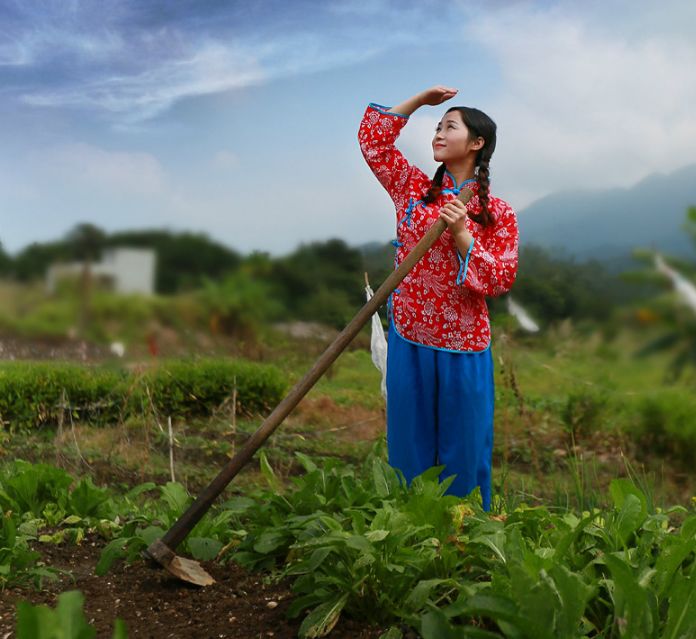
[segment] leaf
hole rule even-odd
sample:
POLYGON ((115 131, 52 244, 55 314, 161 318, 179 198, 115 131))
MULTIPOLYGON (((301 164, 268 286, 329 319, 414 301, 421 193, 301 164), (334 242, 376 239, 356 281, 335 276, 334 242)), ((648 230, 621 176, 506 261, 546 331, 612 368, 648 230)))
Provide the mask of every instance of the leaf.
POLYGON ((352 535, 345 539, 345 543, 348 547, 363 553, 366 554, 374 552, 374 548, 373 547, 365 536, 359 535, 352 535))
POLYGON ((102 576, 108 572, 115 561, 124 558, 126 555, 125 548, 129 541, 129 538, 117 538, 107 544, 102 551, 98 562, 95 568, 95 575, 102 576))
POLYGON ((10 515, 3 515, 3 529, 2 531, 4 540, 0 546, 4 546, 10 550, 14 548, 16 541, 16 527, 10 515))
POLYGON ((307 568, 312 571, 315 571, 323 562, 326 557, 330 554, 331 550, 330 548, 319 548, 312 552, 309 559, 307 563, 307 568))
POLYGON ((43 636, 48 636, 54 630, 54 613, 51 609, 44 605, 34 606, 29 602, 23 601, 17 604, 17 623, 16 627, 17 639, 38 639, 43 636))
POLYGON ((696 515, 692 515, 687 517, 682 524, 680 531, 680 536, 687 538, 693 538, 696 534, 696 515))
POLYGON ((371 542, 378 542, 383 540, 390 534, 388 530, 373 530, 365 533, 365 538, 371 542))
POLYGON ((270 464, 266 455, 265 451, 262 450, 259 455, 260 470, 270 488, 276 492, 281 492, 281 485, 270 464))
POLYGON ((263 532, 254 544, 253 548, 257 553, 264 554, 269 554, 281 547, 287 543, 287 537, 285 533, 278 530, 272 529, 263 532))
POLYGON ((419 475, 418 475, 424 483, 439 483, 439 479, 440 475, 445 469, 445 465, 440 465, 438 466, 434 466, 429 468, 419 475))
POLYGON ((657 574, 656 583, 658 596, 662 597, 665 593, 676 573, 679 567, 684 561, 696 548, 696 539, 693 538, 689 539, 676 538, 663 541, 660 554, 655 563, 655 567, 657 574))
POLYGON ((348 599, 348 592, 333 600, 320 605, 311 612, 303 621, 298 632, 298 636, 302 639, 313 639, 326 636, 335 626, 348 599))
POLYGON ((696 585, 693 576, 688 577, 678 574, 669 595, 669 607, 666 627, 662 636, 666 639, 695 639, 696 631, 693 621, 696 617, 696 585))
POLYGON ((645 519, 645 515, 639 498, 632 494, 627 494, 615 519, 616 530, 621 541, 624 545, 628 540, 630 535, 638 529, 645 519))
POLYGON ((610 492, 614 505, 617 510, 622 510, 627 499, 631 496, 637 498, 640 504, 639 512, 642 518, 640 524, 647 516, 647 499, 645 495, 631 480, 623 478, 613 479, 610 483, 610 492))
POLYGON ((399 628, 395 626, 392 626, 386 631, 380 635, 379 639, 403 639, 403 634, 399 628))
POLYGON ((296 450, 295 455, 302 466, 307 473, 310 473, 317 470, 317 465, 313 462, 309 456, 296 450))
POLYGON ((258 503, 253 499, 246 497, 236 496, 222 504, 222 508, 235 514, 244 514, 258 503))
POLYGON ((555 632, 555 622, 561 603, 559 597, 555 595, 553 583, 544 570, 530 570, 520 563, 515 562, 507 565, 511 583, 511 595, 518 610, 518 620, 515 625, 527 636, 537 639, 554 639, 558 636, 555 632))
POLYGON ((190 498, 184 486, 177 482, 167 482, 166 485, 160 488, 162 497, 168 505, 170 509, 177 517, 183 513, 187 506, 190 498))
POLYGON ((44 605, 34 606, 27 602, 20 602, 17 607, 17 639, 93 639, 96 635, 96 629, 87 622, 83 612, 84 596, 80 591, 68 591, 59 595, 55 611, 44 605))
POLYGON ((62 630, 65 637, 71 639, 91 639, 96 636, 96 630, 88 624, 83 612, 84 597, 82 593, 78 591, 68 591, 59 595, 56 611, 58 626, 62 630))
POLYGON ((136 497, 143 493, 157 488, 157 484, 153 482, 147 482, 136 486, 129 491, 124 495, 124 499, 128 500, 132 500, 136 497))
POLYGON ((70 512, 81 517, 98 516, 101 506, 109 500, 109 496, 108 491, 99 488, 94 485, 90 478, 80 480, 80 481, 70 495, 68 508, 70 512))
POLYGON ((470 540, 469 544, 480 544, 486 546, 491 549, 494 553, 502 562, 504 565, 506 562, 506 558, 504 550, 505 536, 504 532, 501 530, 489 536, 487 535, 480 535, 470 540))
POLYGON ((441 610, 436 608, 426 613, 421 617, 420 624, 420 633, 423 639, 458 639, 449 621, 445 615, 441 610))
POLYGON ((612 595, 614 602, 614 614, 615 620, 621 620, 619 627, 620 636, 633 637, 651 636, 658 623, 654 602, 655 596, 648 590, 640 586, 629 565, 615 555, 608 554, 603 557, 606 564, 610 570, 614 583, 614 587, 612 595))
MULTIPOLYGON (((501 620, 512 622, 516 622, 519 618, 517 607, 513 601, 501 595, 483 594, 478 594, 469 598, 466 602, 466 614, 477 614, 484 615, 497 622, 501 620)), ((465 614, 464 611, 457 611, 461 614, 465 614)))
POLYGON ((194 559, 201 561, 207 561, 215 559, 224 545, 218 540, 206 537, 192 537, 188 539, 188 545, 194 559))
POLYGON ((587 606, 595 592, 596 588, 585 583, 580 575, 573 573, 563 565, 555 565, 548 571, 554 581, 561 603, 557 611, 555 631, 559 637, 572 637, 576 635, 587 606))
POLYGON ((471 626, 452 626, 443 611, 437 608, 432 609, 421 617, 421 636, 425 639, 499 639, 500 634, 491 632, 471 626))
POLYGON ((417 611, 421 609, 429 598, 432 591, 439 585, 448 581, 444 579, 430 579, 428 580, 422 580, 418 582, 406 599, 405 604, 410 610, 417 611))
POLYGON ((146 528, 138 532, 137 537, 141 541, 145 547, 149 546, 164 535, 165 531, 159 526, 147 526, 146 528))
POLYGON ((128 639, 127 628, 125 622, 121 619, 117 617, 115 621, 114 632, 111 639, 128 639))
POLYGON ((391 493, 390 481, 388 480, 384 462, 378 458, 373 461, 372 472, 374 487, 376 492, 379 497, 388 497, 391 493))

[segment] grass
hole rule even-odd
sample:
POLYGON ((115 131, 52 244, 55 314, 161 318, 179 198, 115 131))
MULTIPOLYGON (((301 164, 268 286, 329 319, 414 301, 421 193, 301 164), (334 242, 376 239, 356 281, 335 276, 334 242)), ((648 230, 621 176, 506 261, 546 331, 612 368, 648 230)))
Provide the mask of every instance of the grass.
MULTIPOLYGON (((496 390, 493 490, 509 503, 544 503, 561 508, 571 505, 585 510, 596 505, 614 476, 631 476, 656 503, 689 503, 692 496, 693 467, 679 467, 673 458, 639 450, 637 435, 641 414, 640 401, 651 394, 692 394, 689 376, 676 385, 664 385, 662 376, 670 355, 657 354, 637 362, 630 355, 652 336, 627 329, 620 331, 611 342, 567 328, 538 339, 494 334, 493 349, 496 390)), ((361 460, 374 442, 385 435, 384 403, 379 391, 380 377, 366 349, 356 348, 344 352, 264 446, 271 463, 283 479, 299 472, 294 454, 297 450, 316 457, 337 456, 350 461, 361 460)), ((149 413, 123 424, 97 429, 77 424, 74 435, 68 430, 56 448, 56 434, 50 431, 0 440, 0 447, 7 456, 54 462, 58 450, 64 463, 91 473, 89 465, 106 478, 110 472, 127 483, 169 478, 169 439, 149 413)), ((229 410, 209 419, 188 421, 174 419, 176 445, 174 450, 177 478, 194 490, 208 482, 261 423, 264 416, 232 420, 229 410)), ((324 344, 296 342, 281 338, 276 358, 264 356, 284 369, 291 383, 300 379, 323 351, 324 344)), ((232 491, 242 491, 260 480, 256 464, 252 463, 233 483, 232 491)), ((358 344, 364 346, 365 336, 361 334, 358 344)))

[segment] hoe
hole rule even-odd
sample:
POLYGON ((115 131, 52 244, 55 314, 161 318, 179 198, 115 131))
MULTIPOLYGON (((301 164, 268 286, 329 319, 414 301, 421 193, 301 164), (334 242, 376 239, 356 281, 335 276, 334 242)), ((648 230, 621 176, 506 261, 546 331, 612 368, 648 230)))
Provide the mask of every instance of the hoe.
MULTIPOLYGON (((234 457, 228 462, 161 539, 155 540, 144 553, 178 578, 200 586, 210 585, 215 582, 197 561, 177 556, 175 550, 209 509, 214 501, 247 463, 343 351, 409 272, 448 227, 442 219, 438 219, 410 252, 396 270, 392 272, 370 299, 322 354, 312 367, 272 412, 234 457)), ((462 189, 457 197, 466 204, 474 194, 470 189, 462 189)))

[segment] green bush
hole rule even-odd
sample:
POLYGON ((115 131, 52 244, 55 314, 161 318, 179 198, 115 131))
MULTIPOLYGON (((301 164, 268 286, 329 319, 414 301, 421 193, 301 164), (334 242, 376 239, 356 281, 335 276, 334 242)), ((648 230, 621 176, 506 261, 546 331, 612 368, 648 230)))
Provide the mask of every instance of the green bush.
POLYGON ((603 418, 608 401, 606 392, 587 389, 580 389, 570 393, 561 411, 561 418, 567 429, 577 438, 601 430, 603 426, 603 418))
POLYGON ((126 386, 127 372, 105 368, 91 368, 75 364, 59 363, 35 363, 11 362, 0 365, 0 415, 4 423, 14 429, 58 423, 61 415, 69 422, 70 416, 64 409, 67 404, 71 405, 73 419, 103 424, 118 419, 121 407, 120 398, 126 386))
POLYGON ((238 360, 211 360, 167 362, 143 372, 131 372, 124 369, 85 366, 65 363, 37 363, 11 362, 0 365, 0 420, 12 430, 52 425, 72 419, 102 425, 141 414, 153 405, 160 414, 183 418, 209 415, 230 396, 236 382, 238 395, 237 406, 240 411, 250 413, 266 410, 279 402, 287 387, 286 379, 277 367, 238 360))
POLYGON ((644 450, 647 456, 657 453, 671 458, 687 467, 692 467, 696 460, 696 421, 693 416, 696 412, 696 398, 685 390, 669 389, 656 394, 643 397, 639 400, 637 417, 633 434, 637 439, 639 455, 644 450))

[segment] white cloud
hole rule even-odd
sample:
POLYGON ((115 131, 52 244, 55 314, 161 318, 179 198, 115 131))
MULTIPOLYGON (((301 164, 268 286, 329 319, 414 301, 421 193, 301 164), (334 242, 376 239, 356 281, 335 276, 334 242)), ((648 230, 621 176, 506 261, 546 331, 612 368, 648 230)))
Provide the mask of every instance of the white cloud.
POLYGON ((32 164, 39 169, 42 176, 50 181, 57 180, 64 184, 70 184, 94 191, 136 194, 152 194, 161 193, 166 190, 167 180, 165 173, 158 160, 150 154, 142 152, 109 151, 83 143, 75 143, 41 150, 34 154, 32 164))
POLYGON ((262 81, 265 74, 254 57, 241 49, 209 41, 181 58, 169 59, 152 64, 146 71, 131 75, 98 77, 82 84, 50 91, 24 93, 23 101, 34 106, 66 106, 91 107, 121 115, 124 119, 136 121, 155 116, 181 98, 206 95, 242 87, 262 81))
POLYGON ((500 63, 500 95, 483 107, 498 123, 498 146, 492 165, 492 176, 501 175, 505 191, 518 202, 518 207, 554 189, 580 186, 628 186, 653 171, 670 171, 696 160, 696 118, 692 115, 696 97, 696 42, 656 33, 641 39, 626 40, 618 30, 592 28, 597 16, 570 15, 557 9, 533 10, 522 4, 489 14, 480 14, 474 24, 465 29, 465 39, 476 42, 500 63))

